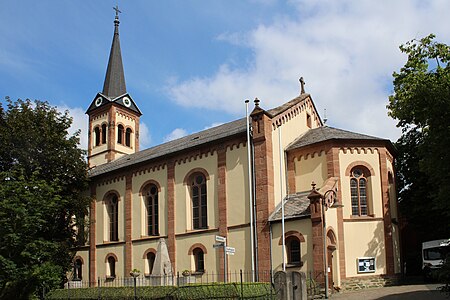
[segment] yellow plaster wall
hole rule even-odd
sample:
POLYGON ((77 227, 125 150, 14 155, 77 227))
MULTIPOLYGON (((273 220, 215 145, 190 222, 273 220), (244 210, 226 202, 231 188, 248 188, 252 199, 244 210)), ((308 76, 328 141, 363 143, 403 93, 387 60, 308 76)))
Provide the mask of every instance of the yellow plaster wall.
POLYGON ((227 174, 226 179, 227 201, 227 215, 228 226, 239 225, 249 222, 250 218, 249 213, 249 199, 248 176, 248 166, 247 147, 242 146, 242 143, 239 148, 234 147, 233 150, 228 149, 226 156, 226 162, 227 174))
POLYGON ((167 234, 167 217, 168 213, 167 206, 167 168, 160 168, 162 169, 152 171, 152 170, 133 176, 132 181, 132 239, 138 239, 147 236, 147 224, 146 215, 145 198, 139 195, 139 192, 149 180, 155 181, 159 184, 160 190, 158 194, 159 224, 159 235, 163 236, 167 234))
MULTIPOLYGON (((153 248, 156 252, 159 239, 160 238, 156 238, 156 239, 147 240, 139 241, 140 242, 134 241, 133 244, 133 254, 132 269, 137 269, 141 271, 141 274, 148 274, 152 270, 147 270, 147 266, 146 257, 144 257, 144 254, 147 250, 153 248)), ((166 238, 166 245, 167 243, 168 242, 166 238)))
POLYGON ((322 151, 319 156, 317 153, 313 158, 310 154, 306 157, 302 156, 299 161, 296 157, 294 160, 295 168, 295 176, 296 192, 311 190, 311 183, 314 181, 317 185, 317 187, 321 187, 327 179, 327 162, 326 155, 324 151, 322 151))
POLYGON ((384 240, 384 225, 383 221, 367 221, 363 222, 344 222, 345 240, 346 277, 364 276, 377 275, 386 273, 385 243, 384 240), (357 257, 375 257, 376 261, 376 269, 375 273, 357 273, 357 257))
POLYGON ((337 209, 333 208, 330 208, 325 212, 326 216, 326 225, 327 235, 330 229, 331 230, 333 231, 336 239, 336 249, 333 253, 333 259, 331 262, 327 262, 329 266, 332 266, 333 272, 333 283, 334 281, 336 286, 340 286, 341 279, 339 270, 340 270, 339 248, 338 237, 338 226, 337 209))
MULTIPOLYGON (((293 220, 285 222, 285 232, 292 231, 297 231, 302 234, 305 239, 305 242, 301 242, 301 259, 304 264, 301 268, 296 268, 299 270, 305 272, 313 270, 313 254, 312 231, 311 223, 310 219, 301 219, 299 220, 293 220)), ((282 245, 279 245, 280 238, 282 237, 282 226, 281 222, 277 222, 272 225, 272 270, 277 271, 282 270, 282 251, 284 251, 285 259, 287 262, 287 256, 286 251, 282 249, 282 245)))
POLYGON ((339 153, 341 188, 342 201, 344 206, 343 211, 343 218, 350 218, 352 212, 350 186, 350 177, 345 175, 345 171, 350 164, 356 161, 364 161, 370 165, 373 168, 375 175, 371 176, 368 181, 368 196, 369 212, 375 213, 375 217, 383 217, 380 173, 379 154, 375 149, 373 153, 367 149, 367 154, 360 150, 360 153, 348 151, 345 154, 343 150, 340 150, 339 153))
POLYGON ((252 253, 251 252, 250 231, 250 227, 232 229, 228 231, 227 245, 235 248, 236 250, 235 255, 228 255, 228 268, 229 272, 234 273, 238 273, 242 268, 243 272, 247 272, 252 269, 251 260, 252 253))
POLYGON ((212 247, 215 242, 215 237, 216 233, 212 232, 206 232, 204 233, 197 234, 178 236, 176 237, 177 249, 176 248, 177 271, 189 270, 194 271, 195 269, 194 259, 192 255, 188 255, 189 249, 195 244, 199 243, 203 245, 207 250, 204 256, 204 264, 206 272, 214 272, 216 273, 219 269, 218 261, 219 261, 218 251, 212 247))
POLYGON ((287 193, 286 188, 286 164, 284 154, 284 149, 298 137, 310 129, 307 125, 307 112, 311 117, 311 128, 316 128, 317 126, 312 112, 314 107, 306 104, 306 108, 296 115, 284 122, 283 124, 272 131, 273 158, 274 172, 274 184, 275 206, 282 201, 280 199, 285 197, 287 193), (280 160, 280 143, 279 132, 281 128, 281 143, 283 151, 280 160), (280 162, 282 166, 281 174, 282 172, 281 184, 280 181, 280 162))
POLYGON ((101 244, 109 240, 109 224, 106 224, 107 216, 106 208, 103 200, 105 200, 105 195, 110 191, 116 191, 120 194, 118 205, 118 235, 119 241, 124 241, 125 237, 125 228, 124 224, 125 220, 125 208, 124 204, 125 196, 125 178, 121 178, 120 180, 108 184, 97 186, 96 191, 96 244, 101 244))
POLYGON ((117 277, 123 277, 125 276, 124 272, 125 266, 124 251, 124 247, 121 245, 112 245, 105 247, 97 248, 97 276, 101 278, 105 278, 107 273, 107 263, 105 262, 106 256, 110 253, 114 253, 117 257, 117 261, 115 266, 116 268, 115 272, 117 277))
POLYGON ((195 160, 187 161, 183 163, 175 165, 175 211, 176 215, 175 226, 175 233, 183 233, 192 230, 191 205, 191 201, 188 188, 183 182, 186 175, 192 170, 196 168, 203 168, 209 173, 209 180, 207 180, 207 214, 208 228, 218 228, 218 206, 217 183, 217 154, 215 153, 212 155, 204 156, 195 160))

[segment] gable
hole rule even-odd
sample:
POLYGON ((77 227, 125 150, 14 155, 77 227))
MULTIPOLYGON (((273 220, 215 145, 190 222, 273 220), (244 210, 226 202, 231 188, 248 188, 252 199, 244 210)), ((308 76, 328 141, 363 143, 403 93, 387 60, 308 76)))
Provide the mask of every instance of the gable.
POLYGON ((113 99, 111 99, 101 93, 97 93, 97 94, 94 99, 89 106, 85 114, 89 114, 97 109, 98 109, 112 103, 116 104, 121 107, 132 111, 138 114, 139 116, 142 115, 141 111, 140 111, 135 102, 129 94, 127 93, 113 99))

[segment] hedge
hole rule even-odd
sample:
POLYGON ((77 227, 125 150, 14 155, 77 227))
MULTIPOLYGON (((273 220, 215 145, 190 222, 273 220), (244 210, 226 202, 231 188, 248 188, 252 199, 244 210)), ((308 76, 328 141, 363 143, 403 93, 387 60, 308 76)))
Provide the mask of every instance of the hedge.
MULTIPOLYGON (((178 287, 174 286, 159 286, 137 287, 137 295, 139 300, 170 299, 182 300, 219 299, 275 299, 275 292, 271 287, 270 283, 236 283, 230 283, 226 284, 218 283, 213 284, 195 284, 178 287)), ((47 299, 57 300, 62 299, 86 300, 107 299, 113 300, 117 299, 134 300, 134 287, 97 287, 92 288, 61 289, 55 290, 48 294, 47 299)))

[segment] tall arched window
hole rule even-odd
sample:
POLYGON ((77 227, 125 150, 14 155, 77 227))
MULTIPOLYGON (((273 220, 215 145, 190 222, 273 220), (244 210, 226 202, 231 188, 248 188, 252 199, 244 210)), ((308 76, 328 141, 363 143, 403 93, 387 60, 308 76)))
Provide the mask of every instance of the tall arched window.
POLYGON ((109 240, 112 241, 118 241, 118 199, 117 195, 112 195, 106 204, 109 224, 109 240))
POLYGON ((100 144, 100 129, 98 126, 94 128, 94 134, 95 142, 95 146, 99 146, 100 144))
POLYGON ((350 185, 351 195, 352 211, 352 215, 359 216, 368 216, 368 207, 367 202, 368 204, 367 193, 367 172, 363 168, 359 167, 354 167, 351 172, 350 185))
POLYGON ((110 255, 107 259, 107 277, 115 278, 116 276, 115 268, 116 260, 114 256, 110 255))
POLYGON ((158 188, 155 184, 151 184, 145 189, 144 194, 147 213, 147 234, 150 236, 155 236, 159 235, 159 216, 158 212, 159 208, 158 201, 158 188))
POLYGON ((194 257, 195 268, 195 272, 204 272, 204 253, 202 249, 200 248, 195 248, 192 252, 192 253, 194 257))
POLYGON ((107 126, 106 124, 102 124, 102 131, 101 129, 102 137, 102 144, 106 144, 107 130, 107 126))
POLYGON ((152 274, 152 272, 155 260, 155 254, 152 252, 148 252, 146 256, 146 261, 148 269, 148 274, 152 274))
POLYGON ((129 147, 131 147, 131 136, 132 130, 129 128, 126 129, 125 140, 125 145, 129 147))
POLYGON ((207 198, 206 179, 205 175, 199 172, 195 172, 190 178, 190 184, 192 204, 192 211, 193 229, 206 229, 208 225, 207 224, 207 198))
POLYGON ((300 240, 295 236, 289 236, 286 240, 285 244, 286 248, 287 256, 287 263, 293 265, 300 265, 301 263, 301 255, 300 240))
POLYGON ((81 281, 82 279, 82 263, 81 259, 76 259, 74 262, 73 280, 76 281, 81 281))
POLYGON ((124 129, 123 125, 119 124, 118 127, 117 143, 119 144, 123 144, 123 139, 124 129))

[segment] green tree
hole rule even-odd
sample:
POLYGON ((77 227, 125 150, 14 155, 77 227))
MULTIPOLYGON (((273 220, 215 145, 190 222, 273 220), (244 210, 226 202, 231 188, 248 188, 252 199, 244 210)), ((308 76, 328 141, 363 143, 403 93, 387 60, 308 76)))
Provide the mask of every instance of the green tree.
POLYGON ((68 130, 72 122, 67 112, 62 114, 46 102, 23 100, 13 102, 7 97, 5 103, 0 102, 0 277, 0 299, 24 299, 38 295, 37 291, 58 286, 64 281, 66 272, 71 268, 73 249, 79 242, 83 242, 83 225, 89 202, 88 197, 84 196, 87 189, 87 168, 84 151, 79 149, 79 132, 70 136, 68 130))
POLYGON ((398 121, 397 126, 402 128, 403 134, 396 144, 399 152, 397 163, 399 196, 401 212, 408 222, 417 232, 421 239, 450 238, 450 202, 448 198, 450 193, 450 46, 435 41, 433 34, 419 40, 413 40, 401 46, 400 50, 408 56, 405 64, 398 73, 394 71, 394 93, 389 98, 389 115, 398 121))

